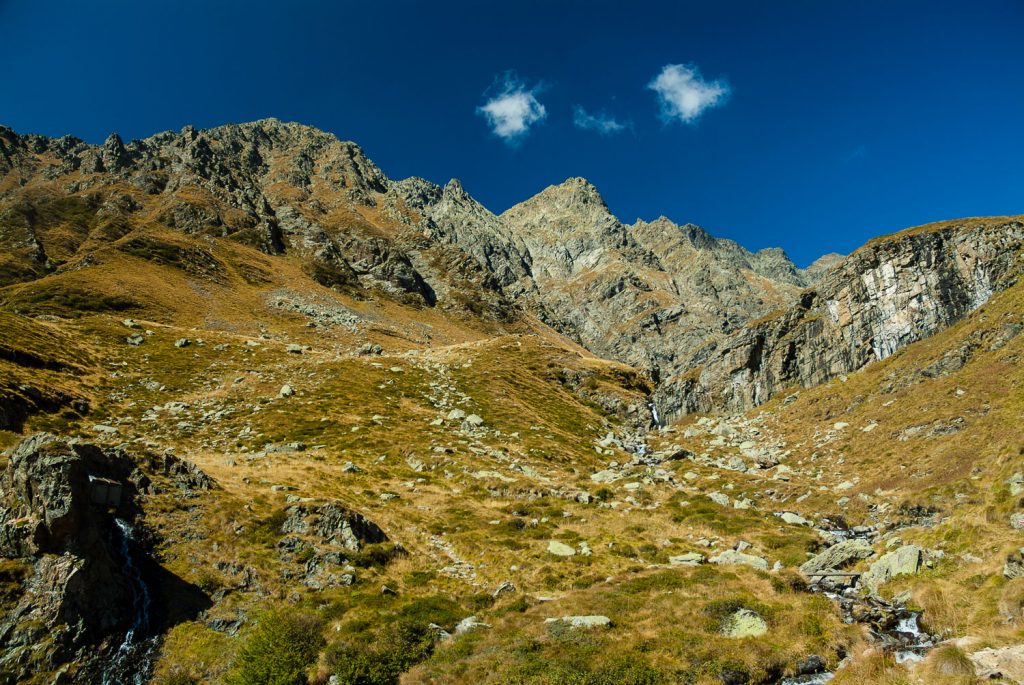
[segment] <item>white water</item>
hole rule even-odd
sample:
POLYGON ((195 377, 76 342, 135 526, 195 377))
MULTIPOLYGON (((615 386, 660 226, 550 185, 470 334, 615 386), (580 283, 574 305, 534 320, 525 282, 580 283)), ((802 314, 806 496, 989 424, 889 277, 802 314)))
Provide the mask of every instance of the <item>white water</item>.
POLYGON ((653 422, 656 427, 660 427, 661 425, 657 407, 653 402, 648 405, 652 414, 653 422))
POLYGON ((131 547, 134 534, 132 526, 122 519, 114 519, 119 533, 124 574, 132 586, 132 595, 133 621, 123 641, 111 658, 103 675, 102 685, 121 685, 126 682, 125 677, 130 677, 133 685, 143 685, 147 680, 150 658, 155 642, 145 639, 137 639, 138 635, 143 634, 148 627, 151 601, 149 590, 142 577, 140 569, 134 563, 131 547))

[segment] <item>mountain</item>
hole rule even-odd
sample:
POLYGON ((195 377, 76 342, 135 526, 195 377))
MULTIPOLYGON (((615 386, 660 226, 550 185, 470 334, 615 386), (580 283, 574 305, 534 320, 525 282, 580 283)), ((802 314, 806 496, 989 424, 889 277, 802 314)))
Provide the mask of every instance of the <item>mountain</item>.
POLYGON ((473 199, 456 180, 442 188, 421 179, 391 181, 355 145, 308 127, 267 120, 201 131, 189 128, 125 144, 114 134, 101 146, 90 146, 71 138, 51 139, 2 131, 2 161, 6 259, 0 269, 4 283, 33 281, 47 275, 66 276, 84 259, 109 262, 111 249, 139 256, 178 250, 181 236, 224 238, 274 256, 293 254, 302 260, 302 269, 319 284, 352 292, 373 291, 416 306, 486 310, 496 319, 509 319, 512 303, 597 353, 642 367, 654 377, 688 364, 703 344, 785 303, 812 280, 777 249, 751 254, 731 241, 715 239, 695 225, 678 226, 665 219, 626 226, 612 215, 594 187, 582 179, 570 179, 496 216, 473 199))
POLYGON ((586 179, 568 178, 496 216, 456 181, 391 180, 356 146, 309 126, 265 120, 125 142, 114 134, 101 146, 0 130, 0 492, 0 682, 315 683, 778 683, 851 682, 979 683, 996 671, 1017 681, 1023 584, 1020 365, 1024 218, 961 218, 878 237, 848 256, 827 255, 801 270, 779 248, 755 252, 667 218, 623 224, 586 179))

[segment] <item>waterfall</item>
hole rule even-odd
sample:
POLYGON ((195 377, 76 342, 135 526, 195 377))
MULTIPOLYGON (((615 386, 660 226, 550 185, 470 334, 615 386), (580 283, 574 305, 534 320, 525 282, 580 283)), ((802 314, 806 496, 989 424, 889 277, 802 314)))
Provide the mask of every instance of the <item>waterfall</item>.
POLYGON ((148 587, 142 577, 141 571, 134 561, 132 551, 135 529, 127 522, 116 517, 115 522, 123 565, 123 573, 131 585, 133 615, 131 625, 121 644, 111 656, 102 678, 102 685, 121 685, 128 682, 138 685, 143 685, 148 679, 152 654, 155 647, 155 639, 145 637, 149 625, 151 598, 148 587))
POLYGON ((661 424, 656 404, 652 402, 649 402, 648 405, 652 415, 653 423, 654 427, 659 427, 663 424, 661 424))

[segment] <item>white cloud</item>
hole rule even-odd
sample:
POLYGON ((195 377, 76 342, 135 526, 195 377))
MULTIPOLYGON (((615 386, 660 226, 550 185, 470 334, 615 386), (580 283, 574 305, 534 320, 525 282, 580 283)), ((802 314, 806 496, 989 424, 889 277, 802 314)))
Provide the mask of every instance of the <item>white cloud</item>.
POLYGON ((730 87, 725 80, 704 81, 697 67, 692 65, 669 64, 662 68, 661 72, 648 84, 648 88, 657 92, 662 116, 667 121, 678 120, 684 123, 694 123, 705 110, 724 104, 730 93, 730 87))
POLYGON ((510 144, 516 144, 527 134, 532 126, 546 118, 547 114, 546 108, 538 100, 536 95, 540 90, 540 85, 529 88, 511 72, 501 76, 491 90, 497 92, 483 105, 477 108, 477 112, 485 117, 494 134, 510 144))
POLYGON ((574 115, 573 122, 576 127, 586 130, 592 130, 604 135, 620 132, 628 126, 618 121, 613 117, 603 112, 596 114, 590 114, 581 106, 578 105, 574 107, 574 115))

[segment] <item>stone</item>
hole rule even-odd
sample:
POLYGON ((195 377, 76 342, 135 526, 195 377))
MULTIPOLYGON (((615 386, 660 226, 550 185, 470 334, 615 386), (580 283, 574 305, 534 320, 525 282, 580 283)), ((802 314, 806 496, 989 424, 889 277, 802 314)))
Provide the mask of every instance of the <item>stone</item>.
POLYGON ((1004 564, 1003 571, 1003 576, 1008 579, 1011 579, 1024 577, 1024 546, 1008 555, 1004 564))
MULTIPOLYGON (((42 433, 24 439, 9 452, 9 458, 0 474, 0 557, 19 560, 26 567, 25 589, 19 596, 8 596, 0 615, 0 670, 10 682, 27 682, 44 671, 68 663, 71 654, 80 654, 78 664, 97 674, 110 661, 95 646, 106 640, 120 640, 136 619, 136 601, 147 590, 142 579, 131 571, 137 564, 160 565, 149 556, 144 540, 151 534, 134 521, 140 509, 137 496, 152 489, 157 472, 150 470, 147 455, 131 455, 119 448, 108 448, 42 433), (31 661, 22 664, 19 657, 26 657, 25 646, 31 649, 31 661)), ((174 592, 175 611, 187 621, 212 605, 209 599, 166 570, 159 581, 174 592)), ((167 611, 166 600, 154 596, 153 610, 167 611)), ((118 673, 116 682, 125 682, 118 673)))
POLYGON ((1009 488, 1011 496, 1016 497, 1024 493, 1024 473, 1018 472, 1009 478, 1006 482, 1009 488))
POLYGON ((128 345, 134 346, 138 346, 142 345, 145 341, 145 337, 142 335, 137 333, 126 337, 126 341, 128 345))
POLYGON ((811 576, 819 572, 841 570, 860 560, 865 559, 873 555, 874 551, 871 545, 865 541, 857 539, 851 539, 842 541, 826 549, 801 565, 799 570, 806 575, 811 576))
POLYGON ((922 561, 922 549, 915 545, 905 545, 883 555, 871 565, 867 573, 860 579, 869 589, 876 590, 881 585, 898 576, 915 574, 919 571, 922 561))
POLYGON ((467 425, 473 428, 477 428, 482 426, 484 424, 484 420, 478 415, 474 414, 470 414, 465 417, 464 421, 464 425, 467 425))
POLYGON ((174 346, 177 348, 182 348, 190 346, 193 342, 188 338, 180 338, 175 341, 174 346))
POLYGON ((466 412, 458 408, 450 410, 446 417, 448 421, 461 421, 466 418, 466 412))
POLYGON ((516 586, 510 581, 504 581, 498 586, 492 594, 495 599, 506 594, 516 593, 516 586))
POLYGON ((143 327, 132 319, 126 319, 121 322, 124 326, 130 329, 140 329, 143 327))
POLYGON ((1011 527, 1015 530, 1024 530, 1024 512, 1016 512, 1010 516, 1009 522, 1011 527))
POLYGON ((812 523, 803 517, 793 512, 783 512, 779 517, 785 522, 792 525, 808 526, 812 526, 812 523))
POLYGON ((759 556, 748 554, 734 550, 726 550, 716 556, 711 557, 707 560, 712 564, 721 565, 746 565, 761 570, 767 571, 769 567, 767 560, 759 556))
POLYGON ((286 384, 281 387, 279 393, 279 397, 284 398, 294 396, 295 392, 291 385, 286 384))
POLYGON ((576 554, 576 549, 559 541, 551 540, 548 545, 547 548, 548 553, 558 556, 564 557, 573 556, 576 554))
POLYGON ((461 635, 475 630, 491 628, 491 625, 479 620, 474 616, 470 616, 463 619, 455 626, 454 635, 461 635))
POLYGON ((596 483, 611 483, 624 477, 620 472, 609 469, 599 471, 591 475, 591 480, 596 483))
POLYGON ((712 501, 721 506, 727 507, 731 506, 731 501, 729 497, 723 493, 719 492, 712 492, 707 495, 712 501))
POLYGON ((95 432, 108 434, 112 435, 118 433, 118 429, 113 426, 105 424, 95 424, 92 428, 95 432))
POLYGON ((545 624, 561 624, 572 628, 579 629, 607 628, 611 627, 612 623, 609 617, 602 615, 577 615, 573 616, 564 616, 556 618, 545 618, 545 624))
POLYGON ((350 461, 347 461, 341 468, 342 473, 352 473, 354 474, 363 472, 363 470, 350 461))
POLYGON ((288 353, 297 354, 303 354, 303 347, 300 345, 292 343, 287 345, 286 350, 288 353))
POLYGON ((981 678, 996 680, 1006 680, 1016 683, 1024 683, 1024 644, 985 649, 968 654, 968 657, 975 667, 975 675, 981 678))
POLYGON ((768 624, 762 617, 749 609, 741 608, 732 614, 726 621, 723 627, 723 634, 732 638, 738 638, 759 637, 765 635, 768 631, 768 624))
POLYGON ((825 671, 827 666, 825 659, 820 656, 815 654, 800 660, 797 664, 797 675, 809 675, 821 673, 825 671))
POLYGON ((679 555, 669 556, 669 564, 675 566, 679 565, 690 566, 695 566, 700 565, 706 562, 706 557, 699 553, 693 552, 690 552, 679 555))

